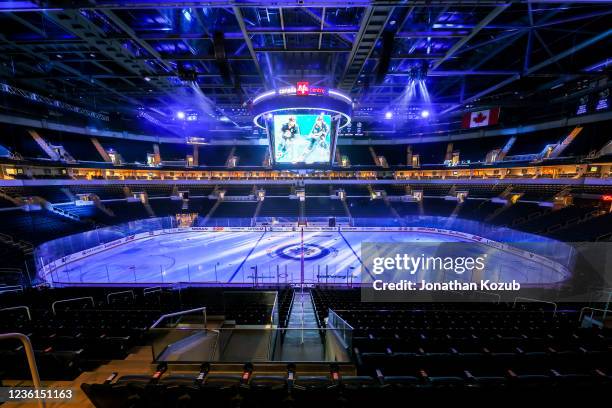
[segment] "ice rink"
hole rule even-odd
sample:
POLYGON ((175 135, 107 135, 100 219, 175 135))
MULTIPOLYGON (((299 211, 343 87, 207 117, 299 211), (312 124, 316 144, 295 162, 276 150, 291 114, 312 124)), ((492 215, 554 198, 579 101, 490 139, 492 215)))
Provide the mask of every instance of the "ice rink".
MULTIPOLYGON (((45 280, 66 284, 75 283, 166 283, 181 282, 260 283, 297 283, 301 282, 356 283, 360 281, 361 267, 361 242, 462 242, 457 237, 429 233, 388 231, 348 232, 298 232, 192 231, 161 235, 130 242, 72 262, 62 267, 46 273, 45 280)), ((476 253, 487 252, 490 266, 484 275, 477 278, 497 281, 514 279, 522 283, 551 283, 566 279, 556 272, 529 259, 481 244, 475 243, 468 248, 476 253)))

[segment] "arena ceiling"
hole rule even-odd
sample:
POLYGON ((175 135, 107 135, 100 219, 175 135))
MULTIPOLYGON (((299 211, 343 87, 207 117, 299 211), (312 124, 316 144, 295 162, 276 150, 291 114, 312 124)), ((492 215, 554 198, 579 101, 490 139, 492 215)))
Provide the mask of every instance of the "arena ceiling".
POLYGON ((611 59, 612 10, 610 3, 598 1, 553 2, 479 1, 273 0, 154 1, 150 0, 50 0, 46 1, 9 1, 0 3, 0 75, 4 83, 97 112, 138 117, 153 124, 174 120, 177 111, 196 112, 206 125, 244 128, 252 123, 248 105, 256 94, 304 80, 316 85, 339 88, 354 99, 355 119, 376 122, 387 112, 404 119, 424 108, 433 113, 431 120, 443 125, 458 121, 458 112, 478 106, 500 106, 519 112, 547 112, 553 102, 579 94, 582 88, 606 75, 611 59))

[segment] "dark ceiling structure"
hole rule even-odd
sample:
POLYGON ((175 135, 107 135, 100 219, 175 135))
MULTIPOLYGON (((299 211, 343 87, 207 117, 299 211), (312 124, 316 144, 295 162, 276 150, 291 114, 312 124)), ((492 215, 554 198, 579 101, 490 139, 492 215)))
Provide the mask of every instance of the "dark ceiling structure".
MULTIPOLYGON (((294 85, 298 80, 342 90, 354 100, 354 120, 377 123, 386 114, 410 130, 410 119, 427 108, 432 114, 427 123, 448 128, 459 121, 461 111, 487 106, 502 106, 520 117, 522 112, 550 114, 551 103, 563 102, 574 95, 579 96, 582 87, 607 75, 611 62, 612 4, 599 1, 549 2, 493 1, 257 0, 159 1, 147 0, 47 0, 0 2, 0 77, 3 84, 77 106, 89 112, 113 118, 136 118, 157 125, 173 122, 177 111, 184 112, 210 127, 237 128, 247 133, 252 123, 248 105, 256 95, 270 89, 294 85)), ((27 107, 12 108, 23 112, 27 107)))

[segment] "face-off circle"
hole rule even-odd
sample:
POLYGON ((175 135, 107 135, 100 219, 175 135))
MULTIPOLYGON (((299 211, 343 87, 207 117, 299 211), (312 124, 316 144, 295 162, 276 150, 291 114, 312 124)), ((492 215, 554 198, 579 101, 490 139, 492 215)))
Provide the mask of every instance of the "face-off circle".
MULTIPOLYGON (((313 260, 320 259, 330 254, 330 250, 322 246, 315 244, 303 244, 303 256, 305 260, 313 260)), ((296 260, 301 260, 302 254, 302 244, 292 244, 277 248, 274 252, 278 256, 285 259, 296 260)))

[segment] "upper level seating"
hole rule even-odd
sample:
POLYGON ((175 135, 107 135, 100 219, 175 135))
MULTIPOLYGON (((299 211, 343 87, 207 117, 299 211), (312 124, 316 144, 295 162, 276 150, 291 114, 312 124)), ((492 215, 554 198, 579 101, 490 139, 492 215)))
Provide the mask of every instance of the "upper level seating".
POLYGON ((101 223, 106 225, 110 225, 116 223, 116 218, 108 215, 101 210, 95 205, 83 205, 79 206, 72 204, 63 204, 58 207, 67 212, 71 214, 79 216, 83 221, 88 220, 92 221, 96 223, 101 223))
POLYGON ((495 149, 499 149, 503 148, 510 136, 497 136, 495 137, 487 137, 481 138, 476 142, 473 140, 469 140, 453 141, 453 151, 459 151, 459 157, 460 161, 481 162, 485 161, 487 153, 495 149))
POLYGON ((513 186, 512 192, 522 193, 521 200, 530 201, 550 201, 557 194, 565 188, 564 186, 554 185, 521 185, 519 186, 513 186))
POLYGON ((373 147, 378 156, 384 156, 389 166, 402 165, 406 165, 407 155, 407 149, 405 145, 398 146, 394 145, 379 145, 373 147))
POLYGON ((124 162, 129 163, 147 163, 147 153, 154 153, 153 144, 149 142, 125 139, 107 138, 98 138, 99 141, 106 150, 112 149, 120 154, 124 162))
POLYGON ((162 161, 185 161, 187 155, 193 155, 193 147, 190 145, 174 143, 160 143, 159 146, 160 156, 162 161))
POLYGON ((122 185, 116 184, 110 184, 110 183, 106 185, 72 185, 68 187, 70 191, 74 194, 93 194, 98 196, 101 200, 116 199, 121 199, 125 198, 125 193, 122 185))
POLYGON ((369 150, 368 146, 362 145, 344 145, 339 147, 340 149, 341 155, 345 155, 348 156, 351 166, 374 166, 375 163, 369 150))
POLYGON ((12 202, 2 197, 0 197, 0 208, 8 208, 17 206, 12 202))
MULTIPOLYGON (((581 132, 563 152, 561 156, 568 157, 575 157, 586 156, 593 152, 597 153, 601 149, 610 141, 610 133, 612 127, 608 121, 603 123, 595 123, 584 126, 581 132)), ((569 134, 571 130, 567 132, 569 134)))
POLYGON ((188 208, 189 208, 188 212, 194 212, 198 213, 202 216, 206 216, 218 200, 213 200, 206 198, 190 198, 188 202, 188 208))
POLYGON ((114 223, 119 223, 126 222, 139 219, 144 219, 150 217, 144 206, 140 201, 134 202, 128 202, 123 200, 121 201, 117 201, 107 202, 103 204, 115 214, 114 223))
POLYGON ((568 241, 577 241, 575 242, 587 241, 604 240, 609 241, 612 237, 612 230, 610 227, 612 224, 612 213, 607 213, 607 214, 596 216, 590 219, 559 230, 552 233, 551 237, 561 240, 568 241))
POLYGON ((498 196, 505 190, 507 186, 499 184, 491 185, 466 185, 457 184, 455 187, 455 191, 468 191, 468 197, 475 198, 490 198, 498 196))
POLYGON ((38 196, 52 203, 61 203, 70 201, 69 197, 63 192, 61 187, 47 186, 38 186, 36 187, 4 187, 2 191, 13 197, 23 197, 38 196))
POLYGON ((393 214, 385 202, 381 199, 373 200, 369 198, 348 198, 347 203, 350 212, 353 217, 393 217, 393 214))
POLYGON ((265 157, 267 152, 268 146, 236 146, 235 155, 239 157, 238 166, 262 166, 265 157))
POLYGON ((432 143, 424 143, 412 145, 413 155, 418 153, 419 159, 421 164, 443 164, 446 152, 447 144, 446 142, 434 142, 432 143))
POLYGON ((38 133, 49 143, 55 145, 61 145, 76 161, 84 161, 103 162, 102 158, 95 148, 89 136, 63 132, 57 132, 46 130, 42 130, 38 133))
POLYGON ((230 152, 232 147, 230 146, 200 146, 200 154, 199 161, 200 165, 211 166, 225 166, 230 152))
POLYGON ((447 195, 450 191, 453 185, 431 184, 424 184, 418 185, 411 185, 413 190, 419 190, 423 191, 423 196, 443 196, 447 195))
POLYGON ((604 185, 582 185, 576 186, 571 187, 571 194, 591 194, 596 196, 610 194, 612 193, 612 187, 604 185))
POLYGON ((423 208, 422 204, 418 202, 403 202, 394 201, 392 204, 393 208, 397 211, 399 215, 403 217, 410 216, 415 216, 424 215, 424 212, 422 215, 423 208))
POLYGON ((189 197, 194 196, 198 197, 207 196, 213 191, 213 186, 199 185, 185 185, 177 184, 178 191, 185 191, 189 192, 189 197))
MULTIPOLYGON (((421 166, 443 164, 449 142, 453 144, 453 151, 460 151, 460 161, 483 162, 488 151, 502 148, 511 137, 506 135, 473 139, 419 143, 411 144, 412 153, 420 155, 421 166)), ((48 129, 32 129, 38 132, 48 143, 62 145, 77 161, 103 162, 102 158, 95 148, 89 135, 55 131, 48 129)), ((581 158, 598 151, 609 142, 610 121, 585 124, 582 131, 565 150, 561 156, 581 158)), ((516 140, 507 155, 510 156, 541 153, 546 145, 561 142, 574 128, 568 127, 518 134, 516 140)), ((28 133, 31 128, 6 124, 0 137, 0 144, 26 158, 50 160, 48 156, 28 133)), ((126 163, 146 163, 148 153, 154 153, 153 142, 120 138, 96 137, 105 149, 113 149, 120 153, 126 163)), ((220 167, 224 166, 234 145, 203 145, 199 147, 199 165, 220 167)), ((238 166, 262 166, 264 158, 267 153, 267 146, 253 145, 237 145, 233 154, 239 157, 238 166)), ((408 144, 372 144, 376 155, 383 155, 391 166, 406 166, 408 144)), ((339 145, 340 155, 348 155, 352 166, 376 166, 368 145, 339 145)), ((177 139, 177 143, 158 143, 162 161, 184 161, 187 155, 193 155, 193 147, 177 139)))
POLYGON ((4 211, 0 212, 0 232, 10 236, 14 239, 37 243, 44 242, 65 235, 80 232, 88 229, 89 225, 66 218, 46 210, 40 210, 27 212, 19 209, 4 211))
POLYGON ((168 184, 151 184, 147 185, 130 185, 129 188, 132 192, 146 192, 149 197, 170 197, 172 194, 173 186, 168 184))
MULTIPOLYGON (((503 226, 534 233, 549 234, 557 230, 564 231, 554 235, 570 242, 574 233, 580 231, 576 236, 582 239, 587 235, 594 239, 605 236, 609 231, 593 222, 582 231, 579 227, 598 207, 593 199, 609 191, 607 186, 587 186, 579 185, 568 187, 561 185, 499 184, 483 185, 439 183, 431 184, 420 183, 400 184, 337 184, 306 185, 305 215, 309 217, 347 216, 341 201, 329 198, 336 189, 343 189, 347 194, 347 205, 352 217, 388 218, 394 225, 403 223, 396 217, 423 216, 453 216, 503 226), (562 189, 574 195, 574 205, 559 211, 551 211, 550 206, 540 206, 530 201, 551 201, 562 189), (423 202, 404 202, 390 199, 388 206, 383 199, 371 200, 371 191, 384 191, 388 197, 401 196, 419 190, 424 192, 423 202), (522 195, 517 203, 506 208, 505 204, 491 202, 490 198, 500 196, 506 189, 522 195), (463 191, 468 191, 468 199, 459 206, 455 199, 444 199, 463 191), (576 228, 568 228, 576 224, 576 228)), ((98 224, 110 225, 152 216, 139 202, 126 202, 126 191, 147 193, 155 216, 172 216, 181 212, 195 212, 205 217, 218 200, 207 198, 216 190, 224 190, 227 197, 252 195, 258 189, 266 190, 266 199, 258 216, 267 217, 299 217, 299 201, 289 199, 289 195, 295 193, 296 187, 289 185, 259 184, 209 185, 187 184, 114 184, 109 183, 98 185, 35 186, 3 187, 2 191, 12 197, 38 196, 85 220, 91 220, 98 224), (73 201, 78 194, 94 194, 100 198, 102 204, 114 212, 115 216, 109 216, 95 206, 76 206, 73 201), (171 201, 170 197, 174 191, 187 191, 189 195, 188 208, 184 210, 182 200, 171 201)), ((244 218, 252 217, 255 212, 256 202, 232 203, 228 198, 211 217, 244 218)), ((51 236, 58 237, 74 232, 75 221, 63 219, 51 236)), ((4 208, 15 206, 9 201, 4 199, 4 208)), ((62 218, 49 213, 46 218, 62 218)), ((89 228, 86 223, 78 228, 89 228)), ((24 215, 23 211, 12 214, 24 215)), ((22 236, 18 230, 14 235, 22 236)))
POLYGON ((422 205, 424 209, 426 215, 447 217, 451 215, 453 211, 457 206, 457 200, 448 200, 437 198, 427 198, 429 199, 424 199, 422 205))
POLYGON ((407 185, 399 184, 394 184, 390 185, 385 185, 384 188, 388 196, 402 196, 407 194, 407 185))
POLYGON ((527 203, 516 203, 506 209, 492 220, 490 221, 497 225, 501 225, 512 226, 512 224, 525 220, 531 216, 532 216, 543 211, 542 207, 538 206, 537 204, 527 203))
POLYGON ((37 159, 35 158, 49 159, 49 157, 28 133, 27 129, 22 127, 9 125, 9 126, 4 127, 2 132, 0 132, 0 143, 9 150, 14 153, 18 153, 25 158, 30 158, 37 159))
POLYGON ((344 184, 337 186, 340 188, 344 189, 345 192, 347 196, 365 196, 369 197, 370 193, 366 185, 360 184, 344 184))
POLYGON ((226 191, 226 196, 247 196, 253 194, 254 194, 254 190, 253 185, 226 185, 228 186, 224 186, 220 187, 226 191))
POLYGON ((305 189, 306 195, 307 197, 312 196, 318 196, 329 197, 337 188, 330 185, 307 185, 305 189))
POLYGON ((259 215, 261 217, 298 217, 299 211, 299 200, 291 200, 287 198, 276 198, 266 197, 261 208, 259 215))
POLYGON ((160 217, 169 215, 172 216, 178 213, 182 213, 182 200, 172 200, 168 198, 159 198, 157 199, 150 199, 149 204, 153 210, 156 216, 160 217))
POLYGON ((287 197, 291 192, 291 187, 286 185, 257 185, 258 188, 265 190, 266 197, 272 196, 273 197, 287 197))
POLYGON ((520 229, 531 232, 545 232, 554 227, 558 227, 568 222, 582 217, 593 210, 592 208, 586 208, 574 206, 569 206, 558 210, 549 212, 542 216, 534 218, 520 225, 520 229))
POLYGON ((253 201, 222 201, 220 205, 216 209, 213 215, 214 217, 229 218, 249 218, 253 216, 257 203, 253 201))
POLYGON ((484 200, 469 200, 469 199, 460 205, 460 207, 457 217, 484 221, 487 217, 491 215, 497 210, 503 207, 505 205, 498 203, 494 203, 490 201, 484 200))
POLYGON ((571 130, 566 131, 561 129, 555 129, 553 130, 547 130, 535 132, 527 134, 521 134, 517 135, 517 139, 507 154, 507 156, 530 154, 537 154, 541 153, 545 146, 549 144, 553 144, 562 141, 571 130))
POLYGON ((340 200, 320 197, 307 197, 305 201, 305 215, 308 217, 323 217, 334 216, 341 217, 346 216, 343 204, 340 200))

